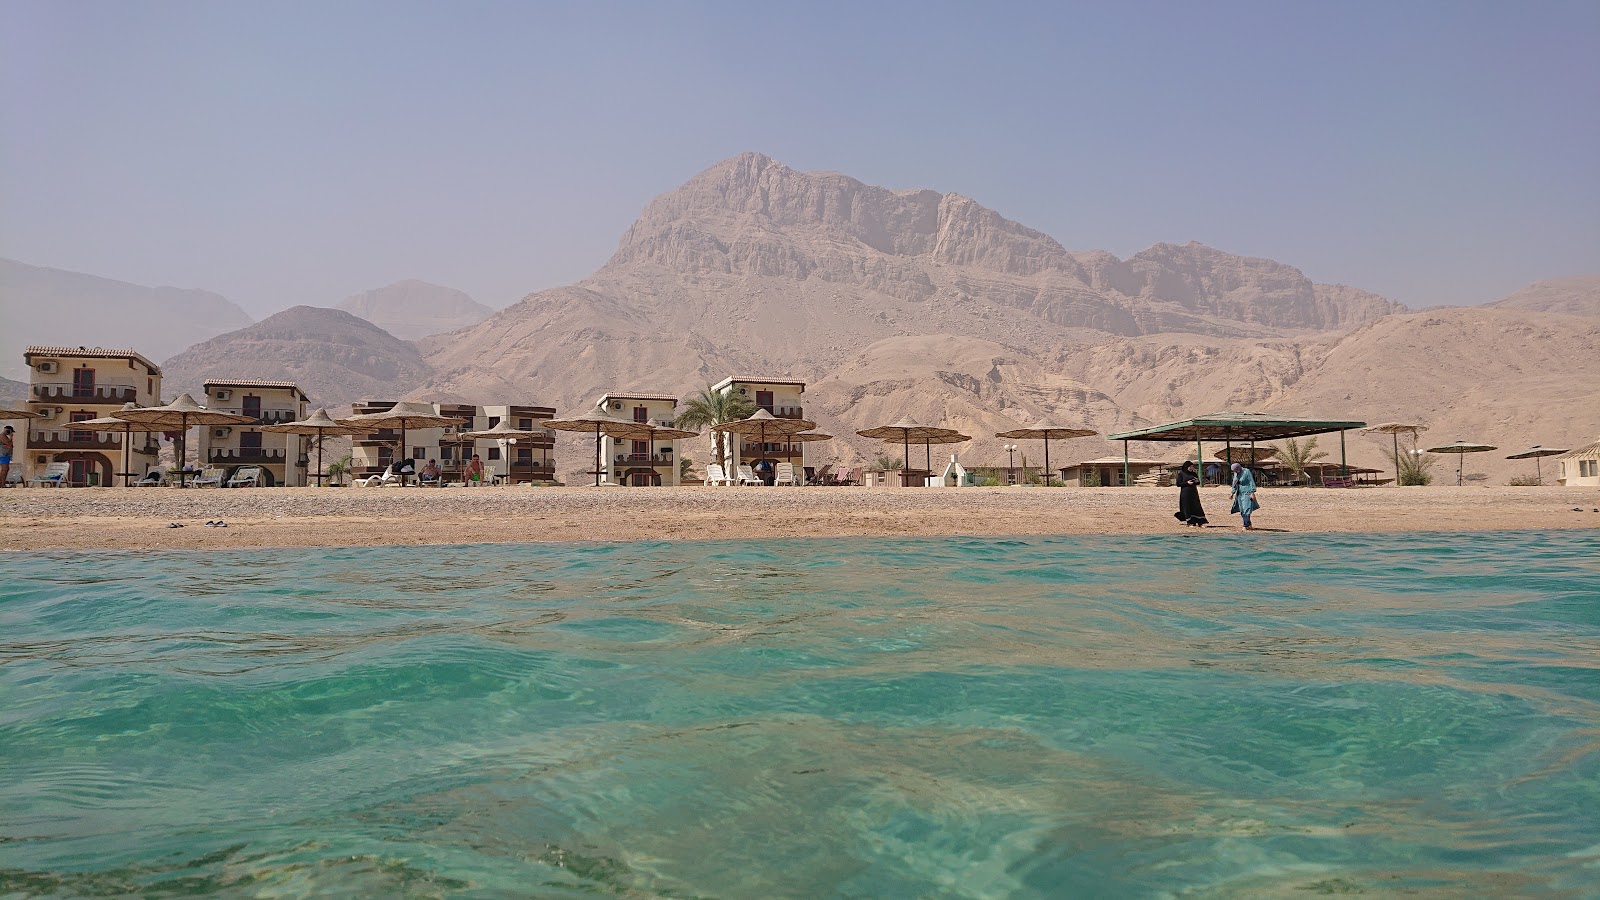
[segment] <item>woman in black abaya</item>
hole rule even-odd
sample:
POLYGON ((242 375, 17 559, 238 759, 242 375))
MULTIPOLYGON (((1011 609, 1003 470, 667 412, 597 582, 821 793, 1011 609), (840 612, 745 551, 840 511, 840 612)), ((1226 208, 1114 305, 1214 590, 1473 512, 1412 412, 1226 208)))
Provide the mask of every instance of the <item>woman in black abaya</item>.
POLYGON ((1174 515, 1182 524, 1203 527, 1208 523, 1202 507, 1198 486, 1198 479, 1193 461, 1184 461, 1176 476, 1176 482, 1179 488, 1179 509, 1174 515))

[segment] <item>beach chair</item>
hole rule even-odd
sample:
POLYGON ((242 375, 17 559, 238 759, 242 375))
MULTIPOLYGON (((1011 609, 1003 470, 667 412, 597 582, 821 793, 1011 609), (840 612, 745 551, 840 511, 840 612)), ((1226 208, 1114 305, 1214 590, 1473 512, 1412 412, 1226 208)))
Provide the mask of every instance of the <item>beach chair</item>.
POLYGON ((747 464, 739 464, 736 469, 737 475, 737 483, 741 486, 751 485, 762 486, 764 483, 760 478, 756 476, 751 466, 747 464))
POLYGON ((797 478, 793 464, 788 462, 777 463, 775 470, 774 486, 784 485, 793 486, 799 486, 800 482, 797 478))
POLYGON ((730 486, 733 484, 726 474, 722 466, 718 464, 707 464, 706 469, 705 484, 712 486, 730 486))
POLYGON ((227 482, 226 486, 230 488, 247 486, 254 487, 260 486, 262 471, 260 467, 254 466, 240 467, 227 482))
POLYGON ((837 483, 842 486, 861 485, 863 476, 862 469, 858 467, 847 470, 839 479, 837 483))
POLYGON ((43 472, 32 477, 29 483, 44 486, 58 487, 64 484, 70 476, 71 463, 63 462, 53 462, 48 464, 43 472))
POLYGON ((808 468, 806 482, 809 485, 826 485, 830 483, 833 478, 832 468, 832 464, 826 464, 812 471, 808 468))
POLYGON ((1355 481, 1352 477, 1338 476, 1324 476, 1321 480, 1322 487, 1333 488, 1350 488, 1355 486, 1355 481))
POLYGON ((221 468, 208 467, 203 469, 201 473, 189 483, 195 487, 222 487, 224 480, 225 470, 221 468))
POLYGON ((389 465, 381 475, 373 475, 361 480, 359 483, 367 487, 375 487, 387 485, 398 485, 401 483, 400 476, 395 474, 393 465, 389 465))
POLYGON ((134 483, 134 487, 156 487, 163 486, 167 483, 165 470, 161 469, 155 469, 147 472, 144 476, 134 483))

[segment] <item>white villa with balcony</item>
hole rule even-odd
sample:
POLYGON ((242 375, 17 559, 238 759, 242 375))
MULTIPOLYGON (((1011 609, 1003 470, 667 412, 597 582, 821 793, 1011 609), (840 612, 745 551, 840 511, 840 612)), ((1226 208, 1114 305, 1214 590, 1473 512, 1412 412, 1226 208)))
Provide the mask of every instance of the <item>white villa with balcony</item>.
MULTIPOLYGON (((803 380, 762 376, 731 376, 712 386, 713 393, 730 393, 749 399, 759 409, 765 410, 776 418, 805 419, 802 397, 806 384, 803 380)), ((771 465, 788 460, 797 464, 803 463, 803 445, 790 444, 781 436, 771 436, 767 441, 759 441, 755 436, 741 435, 734 445, 731 458, 728 463, 730 475, 736 466, 746 463, 758 467, 764 462, 771 465)))
MULTIPOLYGON (((308 447, 313 439, 304 436, 265 432, 251 425, 235 426, 209 426, 201 428, 198 446, 203 466, 233 470, 245 466, 260 467, 266 486, 303 486, 307 484, 308 447)), ((204 384, 204 405, 213 410, 254 417, 258 425, 275 425, 303 420, 310 412, 309 397, 292 382, 242 379, 208 379, 204 384)))
MULTIPOLYGON (((523 405, 430 404, 437 414, 466 420, 461 426, 406 429, 406 448, 399 448, 399 429, 379 429, 352 436, 352 475, 358 478, 381 474, 399 459, 411 459, 418 473, 429 459, 436 460, 445 482, 464 481, 464 469, 473 454, 479 454, 487 476, 512 483, 554 482, 554 433, 540 425, 541 420, 555 418, 555 408, 523 405), (518 430, 539 432, 539 436, 505 441, 460 438, 460 434, 491 429, 508 418, 518 430)), ((354 414, 384 412, 394 407, 396 400, 361 400, 353 405, 354 414)))
MULTIPOLYGON (((679 441, 618 440, 606 435, 602 440, 602 468, 605 478, 613 483, 634 486, 676 486, 680 484, 679 441)), ((677 398, 673 396, 625 393, 607 393, 596 402, 596 409, 613 417, 663 427, 671 427, 676 416, 677 398)))
MULTIPOLYGON (((71 422, 106 417, 130 402, 140 406, 160 405, 161 371, 152 361, 133 350, 58 346, 28 346, 23 354, 30 371, 28 409, 41 417, 26 422, 26 433, 19 431, 14 458, 28 478, 43 472, 48 463, 69 463, 68 485, 112 484, 122 464, 124 435, 120 432, 72 431, 71 422)), ((135 431, 130 437, 129 469, 135 475, 142 475, 158 463, 159 445, 154 436, 135 431)))

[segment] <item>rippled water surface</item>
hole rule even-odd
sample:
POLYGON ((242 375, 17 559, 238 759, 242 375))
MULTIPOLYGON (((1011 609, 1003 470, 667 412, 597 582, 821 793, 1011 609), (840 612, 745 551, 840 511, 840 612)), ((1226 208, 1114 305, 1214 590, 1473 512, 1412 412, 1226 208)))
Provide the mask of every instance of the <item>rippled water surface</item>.
POLYGON ((1421 896, 1596 895, 1600 882, 1600 537, 1575 532, 1467 535, 1192 535, 1140 538, 842 540, 0 556, 0 894, 507 896, 828 897, 1263 896, 1409 891, 1421 896))

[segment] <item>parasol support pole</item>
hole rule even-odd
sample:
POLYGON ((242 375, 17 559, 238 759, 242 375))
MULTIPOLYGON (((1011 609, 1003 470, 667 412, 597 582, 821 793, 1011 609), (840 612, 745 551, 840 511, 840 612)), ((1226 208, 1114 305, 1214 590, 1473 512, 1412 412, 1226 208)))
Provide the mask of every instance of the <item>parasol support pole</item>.
POLYGON ((595 487, 600 486, 601 480, 601 458, 600 454, 601 444, 601 427, 597 422, 595 432, 595 460, 594 464, 595 472, 595 487))
POLYGON ((1123 468, 1124 482, 1123 486, 1131 486, 1129 470, 1129 442, 1124 439, 1124 463, 1123 468))
POLYGON ((1204 474, 1203 443, 1197 428, 1197 435, 1196 439, 1197 449, 1197 487, 1205 487, 1204 474))
POLYGON ((1051 474, 1049 460, 1049 443, 1048 432, 1044 440, 1044 463, 1045 487, 1051 486, 1050 478, 1051 474))
POLYGON ((1391 434, 1393 441, 1393 461, 1396 468, 1396 474, 1395 483, 1398 488, 1402 484, 1400 460, 1398 448, 1398 432, 1392 432, 1391 434))
POLYGON ((1340 429, 1341 453, 1341 478, 1348 478, 1348 468, 1346 458, 1346 429, 1340 429))

